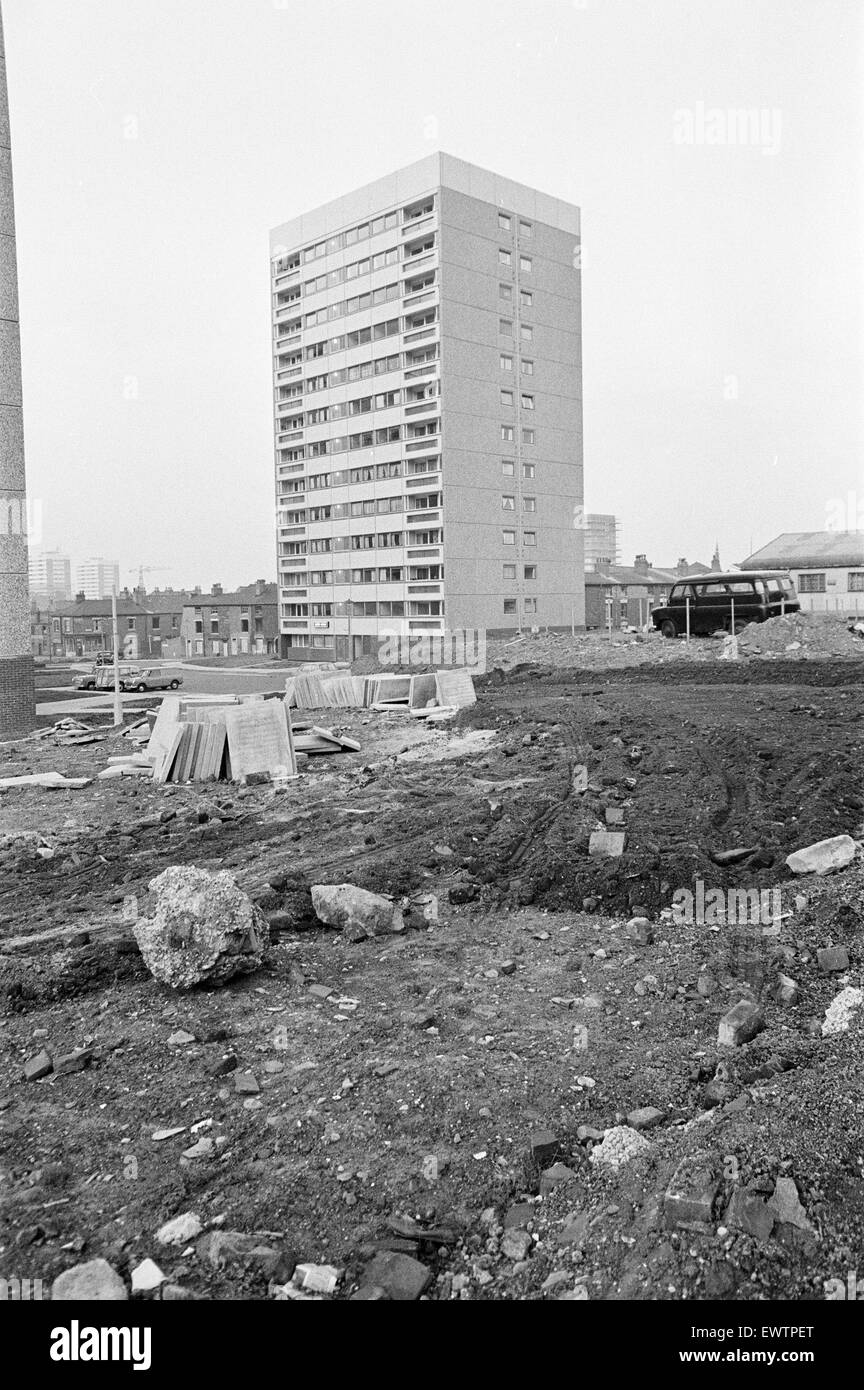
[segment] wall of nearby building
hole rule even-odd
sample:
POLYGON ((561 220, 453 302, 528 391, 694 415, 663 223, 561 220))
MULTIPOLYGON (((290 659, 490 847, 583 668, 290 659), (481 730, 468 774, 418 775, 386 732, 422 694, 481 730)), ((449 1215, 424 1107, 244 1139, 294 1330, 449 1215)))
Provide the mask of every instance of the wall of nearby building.
POLYGON ((822 566, 803 569, 790 568, 789 572, 797 590, 802 611, 823 612, 835 611, 864 614, 864 566, 854 571, 848 567, 836 568, 822 566), (823 576, 824 591, 809 592, 810 586, 819 576, 823 576))
POLYGON ((509 186, 514 202, 501 207, 512 215, 510 232, 499 229, 499 206, 443 186, 441 190, 441 345, 444 560, 447 627, 511 630, 519 626, 584 626, 583 533, 573 522, 583 499, 581 391, 580 276, 574 265, 575 233, 542 224, 522 206, 521 215, 532 222, 533 236, 518 240, 519 193, 509 186), (501 388, 535 396, 534 411, 501 405, 501 388), (534 297, 531 309, 519 309, 519 289, 530 289, 534 297), (532 272, 518 272, 520 250, 532 257, 532 272), (534 328, 531 343, 519 339, 520 320, 534 328), (513 320, 514 337, 500 335, 499 319, 513 320), (522 376, 519 357, 534 361, 534 375, 522 376), (517 544, 504 546, 504 528, 517 530, 517 544), (505 373, 499 366, 502 353, 513 357, 513 370, 505 373), (502 441, 501 425, 513 425, 514 443, 502 441), (524 581, 524 565, 537 565, 537 580, 524 581), (504 564, 516 564, 517 579, 504 581, 504 564), (499 264, 498 247, 511 251, 511 266, 499 264), (522 428, 535 430, 535 444, 521 443, 522 428), (499 285, 511 284, 512 301, 500 300, 499 285), (533 463, 536 475, 530 480, 522 477, 522 464, 533 463), (514 460, 514 476, 503 475, 502 459, 514 460), (523 510, 524 496, 536 498, 536 513, 523 510), (515 496, 515 511, 503 510, 503 495, 515 496), (527 546, 522 540, 525 531, 536 533, 537 545, 527 546), (516 614, 504 613, 504 599, 516 600, 516 614), (526 612, 525 599, 535 599, 537 612, 526 612))

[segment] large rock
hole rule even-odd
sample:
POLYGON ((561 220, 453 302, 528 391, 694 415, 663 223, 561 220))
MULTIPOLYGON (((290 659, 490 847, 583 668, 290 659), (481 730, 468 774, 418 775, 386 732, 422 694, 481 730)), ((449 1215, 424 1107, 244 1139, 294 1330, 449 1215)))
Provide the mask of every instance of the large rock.
POLYGON ((346 883, 335 885, 315 885, 311 887, 312 903, 317 916, 325 924, 341 929, 354 939, 359 939, 401 931, 404 925, 401 911, 391 899, 346 883))
POLYGON ((51 1292, 51 1301, 123 1301, 129 1298, 124 1282, 107 1261, 100 1257, 65 1271, 54 1280, 51 1292))
POLYGON ((794 852, 786 857, 786 864, 793 873, 802 874, 825 874, 835 869, 842 868, 853 861, 855 853, 855 842, 848 834, 842 834, 821 841, 794 852))
POLYGON ((251 972, 262 963, 269 938, 265 920, 228 871, 212 873, 194 867, 172 866, 148 884, 155 907, 154 916, 140 916, 134 926, 135 936, 147 967, 160 983, 185 990, 202 983, 221 984, 236 975, 251 972))

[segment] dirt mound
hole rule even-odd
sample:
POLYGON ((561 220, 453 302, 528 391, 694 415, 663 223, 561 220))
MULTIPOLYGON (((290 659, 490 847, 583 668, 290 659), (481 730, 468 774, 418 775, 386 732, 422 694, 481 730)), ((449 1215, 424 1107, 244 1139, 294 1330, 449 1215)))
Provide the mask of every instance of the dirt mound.
POLYGON ((799 612, 759 623, 749 624, 739 636, 738 649, 741 654, 778 655, 796 653, 800 656, 843 656, 864 657, 864 637, 853 629, 853 619, 844 614, 799 612))

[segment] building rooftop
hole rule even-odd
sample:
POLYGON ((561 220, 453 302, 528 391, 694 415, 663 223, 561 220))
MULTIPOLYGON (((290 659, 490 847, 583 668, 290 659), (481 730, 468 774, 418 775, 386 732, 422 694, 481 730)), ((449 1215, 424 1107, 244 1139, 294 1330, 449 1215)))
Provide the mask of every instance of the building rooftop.
POLYGON ((576 206, 442 152, 437 152, 384 177, 345 194, 313 210, 306 210, 272 230, 270 237, 271 257, 330 235, 384 209, 405 204, 443 186, 501 207, 516 214, 579 235, 581 214, 576 206))
POLYGON ((817 531, 781 534, 741 562, 740 569, 781 568, 825 568, 855 566, 864 566, 864 530, 849 531, 817 531))

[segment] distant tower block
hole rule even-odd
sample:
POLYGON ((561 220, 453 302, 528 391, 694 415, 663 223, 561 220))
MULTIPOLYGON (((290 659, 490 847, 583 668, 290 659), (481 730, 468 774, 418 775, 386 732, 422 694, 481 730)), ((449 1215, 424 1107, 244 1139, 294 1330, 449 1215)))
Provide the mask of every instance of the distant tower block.
POLYGON ((0 740, 31 730, 35 720, 34 680, 30 628, 25 475, 17 275, 10 134, 7 95, 5 49, 0 12, 0 740))

